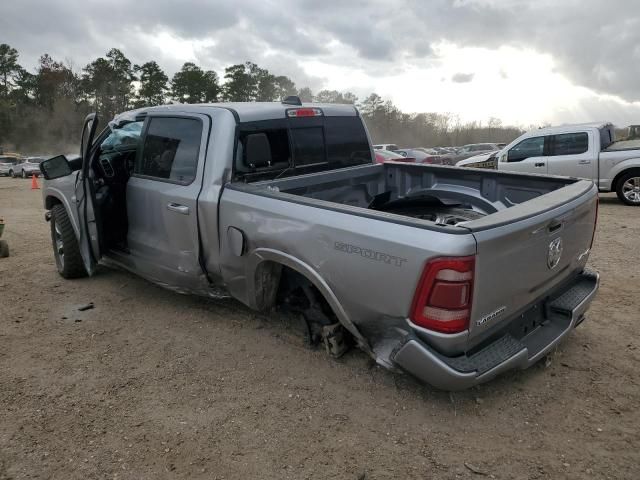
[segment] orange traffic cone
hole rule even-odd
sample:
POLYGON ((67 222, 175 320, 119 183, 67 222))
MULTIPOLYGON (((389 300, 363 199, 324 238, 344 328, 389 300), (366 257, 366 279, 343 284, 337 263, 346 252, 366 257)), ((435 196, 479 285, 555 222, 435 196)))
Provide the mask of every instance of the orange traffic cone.
POLYGON ((37 179, 37 174, 33 174, 32 177, 31 189, 33 190, 40 189, 37 179))

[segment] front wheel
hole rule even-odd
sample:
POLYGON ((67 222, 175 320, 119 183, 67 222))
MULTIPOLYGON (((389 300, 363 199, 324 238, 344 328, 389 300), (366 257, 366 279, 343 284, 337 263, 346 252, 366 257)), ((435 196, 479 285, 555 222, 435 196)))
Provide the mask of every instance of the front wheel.
POLYGON ((61 276, 68 279, 85 277, 87 274, 80 252, 78 242, 66 209, 63 205, 59 204, 52 207, 52 214, 50 222, 51 226, 51 234, 55 260, 58 271, 61 276))
POLYGON ((619 199, 625 204, 633 206, 640 206, 640 172, 633 172, 623 176, 617 183, 616 192, 619 199))
POLYGON ((15 178, 15 175, 13 170, 11 170, 9 171, 9 175, 11 178, 15 178))
POLYGON ((26 179, 27 177, 27 175, 25 171, 23 169, 21 175, 23 179, 26 179))

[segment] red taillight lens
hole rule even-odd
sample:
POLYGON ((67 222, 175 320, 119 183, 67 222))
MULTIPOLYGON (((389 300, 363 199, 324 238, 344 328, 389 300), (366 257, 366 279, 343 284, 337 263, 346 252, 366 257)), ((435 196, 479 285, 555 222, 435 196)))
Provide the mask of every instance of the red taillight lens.
POLYGON ((422 163, 431 164, 440 164, 441 162, 440 158, 439 157, 431 156, 429 157, 425 157, 422 163))
POLYGON ((411 311, 411 321, 417 325, 432 330, 444 333, 458 333, 468 328, 469 324, 472 302, 475 267, 475 256, 432 259, 427 263, 416 291, 411 311))

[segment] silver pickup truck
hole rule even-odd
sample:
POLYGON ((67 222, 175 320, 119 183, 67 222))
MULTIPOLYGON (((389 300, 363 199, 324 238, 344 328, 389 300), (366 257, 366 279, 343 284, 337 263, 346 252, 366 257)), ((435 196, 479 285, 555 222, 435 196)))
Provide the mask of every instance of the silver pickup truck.
POLYGON ((122 113, 98 134, 95 114, 86 118, 80 158, 69 161, 62 155, 42 162, 44 204, 48 213, 57 268, 64 278, 94 275, 98 262, 118 266, 174 291, 212 296, 230 295, 255 310, 284 312, 304 319, 310 341, 324 344, 328 352, 337 357, 353 344, 372 356, 382 366, 405 371, 441 389, 458 390, 484 382, 507 370, 528 367, 541 358, 582 321, 598 287, 598 275, 585 270, 594 235, 598 207, 597 188, 592 182, 575 179, 402 163, 372 164, 373 152, 365 126, 356 109, 350 106, 302 104, 294 98, 281 103, 253 103, 161 106, 122 113))
POLYGON ((610 123, 592 123, 543 128, 525 133, 499 151, 476 156, 460 161, 455 165, 476 168, 491 168, 507 171, 569 176, 591 180, 595 182, 601 192, 615 192, 620 200, 627 205, 640 206, 640 139, 635 138, 635 129, 629 127, 629 140, 615 141, 615 127, 610 123))

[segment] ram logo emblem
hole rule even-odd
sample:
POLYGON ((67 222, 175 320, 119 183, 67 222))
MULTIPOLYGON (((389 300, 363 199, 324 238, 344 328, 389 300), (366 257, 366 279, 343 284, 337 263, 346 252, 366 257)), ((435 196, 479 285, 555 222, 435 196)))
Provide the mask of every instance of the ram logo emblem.
POLYGON ((562 255, 563 249, 563 242, 561 237, 559 237, 550 242, 548 249, 547 263, 548 269, 554 269, 559 263, 562 255))

